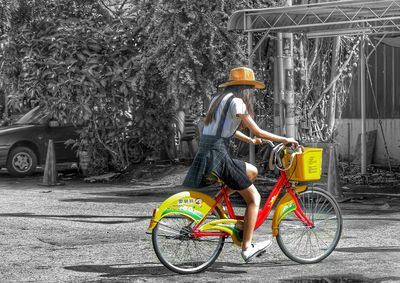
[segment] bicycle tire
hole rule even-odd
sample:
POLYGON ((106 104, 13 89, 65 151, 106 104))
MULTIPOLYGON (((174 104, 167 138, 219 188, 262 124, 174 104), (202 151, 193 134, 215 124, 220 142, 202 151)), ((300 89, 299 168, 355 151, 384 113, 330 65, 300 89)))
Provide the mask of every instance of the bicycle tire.
POLYGON ((298 195, 299 202, 303 211, 310 220, 314 223, 314 227, 310 228, 305 225, 297 218, 293 212, 287 215, 279 224, 279 229, 278 236, 276 237, 278 245, 284 254, 293 261, 303 264, 308 264, 320 262, 332 253, 339 241, 341 236, 343 223, 341 211, 338 204, 332 195, 322 189, 313 187, 306 190, 298 195))
MULTIPOLYGON (((152 239, 153 247, 158 258, 164 266, 174 272, 182 274, 189 274, 201 272, 213 264, 221 252, 225 242, 225 236, 218 236, 197 238, 191 238, 190 233, 191 229, 184 229, 194 227, 198 223, 181 214, 170 214, 160 220, 152 232, 152 239)), ((219 212, 207 216, 203 224, 221 217, 223 213, 219 212)))

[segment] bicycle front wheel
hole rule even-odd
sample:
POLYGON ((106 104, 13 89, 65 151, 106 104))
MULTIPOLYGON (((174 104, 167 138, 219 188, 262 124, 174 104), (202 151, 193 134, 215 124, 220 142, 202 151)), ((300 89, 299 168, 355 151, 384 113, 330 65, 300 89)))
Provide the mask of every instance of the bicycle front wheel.
MULTIPOLYGON (((175 272, 183 274, 197 273, 202 271, 214 263, 222 250, 225 240, 225 236, 212 236, 197 238, 193 237, 192 228, 197 224, 193 220, 180 214, 170 214, 159 221, 152 233, 152 241, 155 252, 160 261, 169 269, 175 272)), ((205 219, 204 223, 214 220, 222 216, 219 212, 209 216, 205 219)))
POLYGON ((279 232, 277 238, 277 243, 284 254, 292 260, 302 264, 319 262, 332 253, 340 240, 342 228, 342 217, 339 206, 334 198, 327 192, 319 188, 310 188, 299 194, 298 198, 301 208, 308 218, 314 225, 312 228, 305 225, 292 213, 288 214, 279 224, 279 232))

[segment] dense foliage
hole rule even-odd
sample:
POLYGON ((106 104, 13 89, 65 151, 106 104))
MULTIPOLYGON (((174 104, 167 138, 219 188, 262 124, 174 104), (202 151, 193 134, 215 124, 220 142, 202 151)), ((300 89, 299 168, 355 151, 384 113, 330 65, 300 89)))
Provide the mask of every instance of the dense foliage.
MULTIPOLYGON (((227 79, 229 68, 247 64, 247 43, 245 35, 226 31, 226 22, 233 11, 245 8, 255 8, 280 5, 282 1, 264 0, 226 0, 216 1, 200 0, 196 1, 182 0, 0 0, 0 92, 8 94, 10 109, 16 111, 39 104, 57 119, 82 127, 79 140, 73 141, 79 149, 89 152, 94 171, 108 170, 108 166, 121 170, 129 165, 129 142, 141 143, 157 152, 162 150, 171 138, 175 129, 172 125, 177 109, 200 118, 208 105, 209 98, 217 92, 217 86, 227 79)), ((302 141, 328 140, 333 137, 332 127, 328 127, 330 117, 328 106, 333 100, 342 105, 348 91, 352 73, 357 61, 357 39, 342 37, 337 64, 337 75, 333 76, 333 39, 313 40, 295 38, 295 65, 298 126, 302 141)), ((256 119, 262 128, 272 129, 272 94, 273 72, 272 68, 275 54, 274 40, 267 40, 256 54, 255 63, 256 76, 266 81, 268 89, 256 94, 256 119)))
POLYGON ((0 88, 9 95, 11 110, 39 104, 60 121, 70 122, 83 127, 80 133, 80 139, 74 143, 79 149, 89 151, 94 169, 107 171, 107 164, 121 170, 129 165, 127 143, 132 138, 155 150, 160 150, 173 133, 171 125, 176 110, 180 108, 190 113, 200 114, 210 97, 216 93, 216 86, 227 79, 227 71, 232 67, 246 63, 246 54, 242 50, 246 43, 244 36, 226 32, 226 22, 229 15, 236 9, 270 5, 272 1, 252 1, 246 2, 234 0, 215 1, 157 0, 128 1, 64 0, 1 0, 0 27, 1 36, 0 73, 2 84, 0 88))
MULTIPOLYGON (((53 116, 61 121, 70 122, 83 127, 80 134, 80 140, 76 142, 76 146, 91 153, 94 167, 102 167, 109 163, 120 169, 128 165, 126 144, 131 135, 129 129, 133 125, 130 116, 134 99, 131 94, 134 69, 132 58, 138 54, 135 25, 121 21, 111 20, 103 11, 96 1, 50 1, 20 1, 15 14, 20 21, 11 25, 16 29, 8 43, 7 55, 12 59, 4 69, 15 70, 6 72, 10 77, 18 79, 13 89, 19 94, 13 97, 19 101, 16 105, 30 106, 39 104, 47 109, 53 116), (26 11, 23 18, 22 11, 26 11)), ((156 129, 163 125, 152 125, 156 129)), ((144 105, 135 105, 138 109, 144 105)))

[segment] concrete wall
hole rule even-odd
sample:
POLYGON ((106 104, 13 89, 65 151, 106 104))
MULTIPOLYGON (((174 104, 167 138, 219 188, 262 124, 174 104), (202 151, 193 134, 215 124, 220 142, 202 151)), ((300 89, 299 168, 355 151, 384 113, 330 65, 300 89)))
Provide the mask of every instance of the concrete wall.
MULTIPOLYGON (((350 142, 350 158, 353 159, 356 149, 356 145, 358 136, 361 132, 361 119, 337 119, 337 123, 338 135, 335 140, 339 143, 339 152, 341 159, 348 160, 348 152, 349 140, 350 142), (350 138, 348 132, 350 127, 350 138)), ((391 158, 392 165, 400 165, 400 119, 382 119, 382 125, 389 153, 392 159, 391 158)), ((387 165, 387 161, 385 153, 385 148, 383 138, 378 119, 367 119, 366 122, 367 131, 377 130, 377 135, 374 155, 373 156, 373 163, 378 164, 387 165)))

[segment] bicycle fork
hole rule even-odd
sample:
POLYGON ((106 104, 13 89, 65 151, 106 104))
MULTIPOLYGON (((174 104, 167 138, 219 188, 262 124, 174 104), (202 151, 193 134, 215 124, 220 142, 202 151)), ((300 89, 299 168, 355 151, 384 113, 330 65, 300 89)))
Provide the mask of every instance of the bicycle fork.
POLYGON ((284 217, 290 213, 293 212, 300 221, 306 226, 310 228, 314 228, 314 224, 310 221, 302 209, 296 194, 304 191, 307 189, 307 185, 303 185, 296 188, 287 188, 287 192, 282 198, 277 205, 275 212, 273 216, 272 225, 272 234, 275 238, 279 232, 278 228, 279 224, 284 217))

